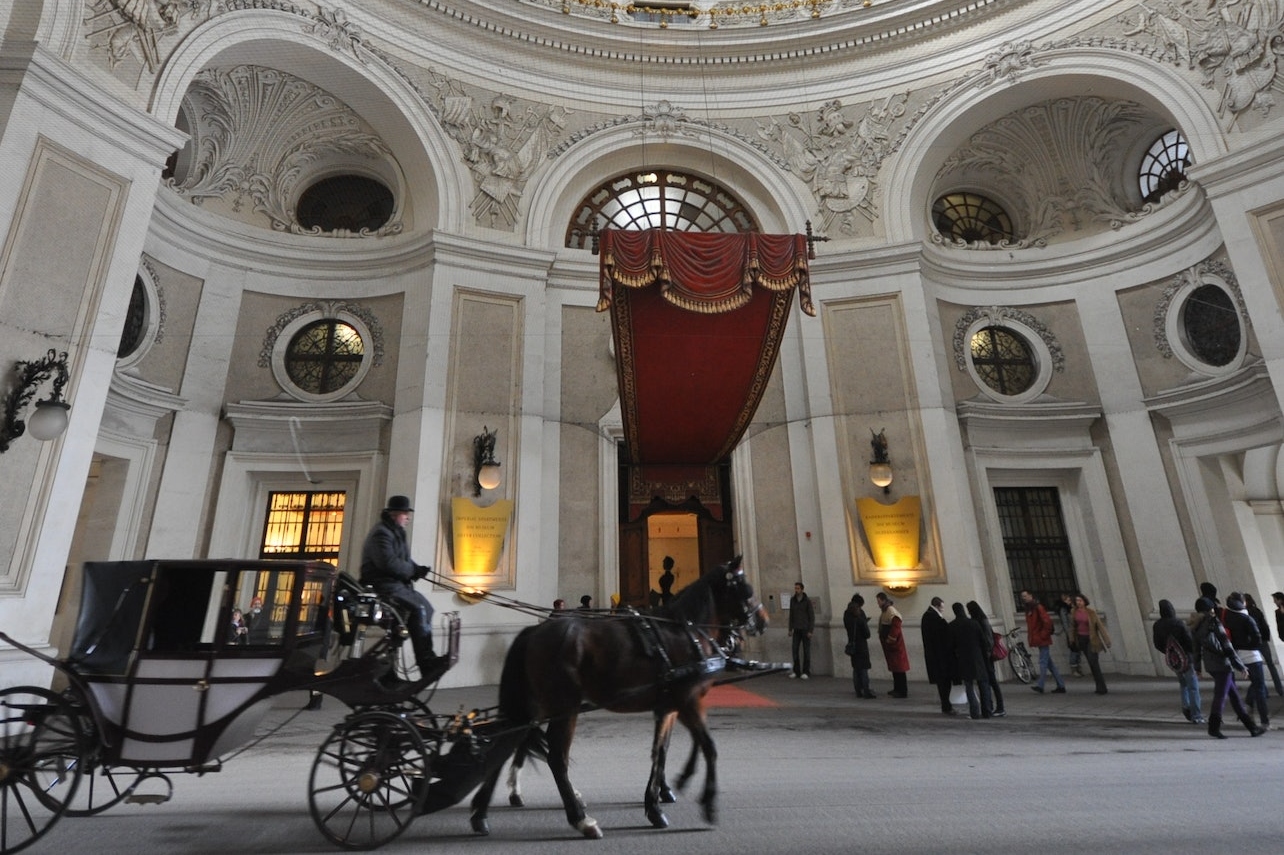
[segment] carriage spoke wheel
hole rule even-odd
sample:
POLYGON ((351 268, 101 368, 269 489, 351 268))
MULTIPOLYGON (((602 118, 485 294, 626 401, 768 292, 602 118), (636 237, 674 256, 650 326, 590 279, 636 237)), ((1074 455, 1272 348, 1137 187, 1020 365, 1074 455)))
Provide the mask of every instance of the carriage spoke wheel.
POLYGON ((38 687, 20 687, 0 692, 0 853, 8 854, 22 850, 43 836, 64 813, 80 785, 86 744, 80 718, 67 700, 59 695, 38 687))
POLYGON ((321 747, 314 762, 309 783, 309 805, 314 820, 322 834, 332 842, 347 849, 373 849, 401 835, 419 813, 426 796, 430 770, 429 755, 418 729, 403 717, 388 711, 356 712, 336 728, 321 747))
POLYGON ((133 793, 145 774, 134 768, 109 766, 98 761, 102 743, 87 703, 77 689, 69 688, 61 695, 69 704, 69 712, 79 719, 84 750, 72 763, 81 767, 82 773, 81 782, 74 793, 66 802, 64 817, 82 817, 96 815, 116 805, 133 793))

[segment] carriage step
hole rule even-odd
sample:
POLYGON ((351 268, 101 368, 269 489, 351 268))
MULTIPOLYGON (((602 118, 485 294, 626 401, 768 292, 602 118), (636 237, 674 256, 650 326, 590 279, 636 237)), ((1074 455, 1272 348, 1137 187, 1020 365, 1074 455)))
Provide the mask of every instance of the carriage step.
POLYGON ((157 772, 149 772, 140 776, 123 800, 124 803, 145 805, 154 804, 164 804, 172 798, 173 792, 173 785, 171 779, 163 773, 157 772), (143 792, 144 788, 150 791, 143 792), (163 788, 157 791, 158 787, 163 788))
POLYGON ((131 794, 124 799, 125 803, 130 804, 163 804, 170 800, 170 796, 165 794, 131 794))

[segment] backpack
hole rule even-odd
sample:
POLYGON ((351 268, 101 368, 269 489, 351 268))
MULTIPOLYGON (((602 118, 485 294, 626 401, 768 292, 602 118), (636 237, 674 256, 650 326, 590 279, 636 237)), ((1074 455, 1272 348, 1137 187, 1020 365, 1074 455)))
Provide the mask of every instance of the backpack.
POLYGON ((1176 673, 1185 673, 1191 666, 1190 654, 1182 646, 1175 635, 1170 635, 1167 641, 1165 652, 1165 664, 1176 673))

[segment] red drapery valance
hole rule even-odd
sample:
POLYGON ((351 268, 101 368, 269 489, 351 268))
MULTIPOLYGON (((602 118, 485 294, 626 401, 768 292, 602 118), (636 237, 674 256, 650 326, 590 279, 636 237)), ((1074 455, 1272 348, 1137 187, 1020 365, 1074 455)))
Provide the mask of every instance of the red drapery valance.
POLYGON ((799 290, 802 310, 814 315, 809 292, 806 237, 799 235, 715 234, 655 230, 601 232, 599 311, 611 309, 626 440, 633 464, 715 464, 727 458, 753 417, 777 357, 795 287, 799 290))

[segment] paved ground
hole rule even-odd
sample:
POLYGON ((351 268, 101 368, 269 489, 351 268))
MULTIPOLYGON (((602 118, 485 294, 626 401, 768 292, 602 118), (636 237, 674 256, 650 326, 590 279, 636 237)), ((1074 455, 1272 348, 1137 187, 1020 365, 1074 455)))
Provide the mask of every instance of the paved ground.
MULTIPOLYGON (((1008 718, 984 721, 939 714, 933 688, 915 680, 905 701, 885 697, 890 682, 876 683, 878 700, 855 700, 846 679, 793 680, 771 674, 724 689, 710 717, 719 749, 720 823, 710 827, 690 796, 669 807, 670 829, 654 830, 645 823, 639 803, 646 776, 649 718, 597 712, 582 717, 573 752, 573 779, 606 832, 604 841, 583 841, 568 826, 546 769, 528 772, 524 786, 528 808, 494 807, 489 838, 473 836, 463 806, 419 818, 382 853, 563 853, 572 848, 621 855, 669 850, 699 853, 965 853, 1126 853, 1272 855, 1283 852, 1284 729, 1252 740, 1238 724, 1227 725, 1229 740, 1215 741, 1180 717, 1175 679, 1109 677, 1110 694, 1095 696, 1090 680, 1072 678, 1068 695, 1039 695, 1017 682, 1004 684, 1008 718)), ((333 701, 290 719, 303 697, 288 697, 270 717, 286 726, 214 775, 174 775, 175 799, 161 806, 122 805, 98 817, 64 819, 29 851, 104 853, 304 853, 337 851, 315 829, 307 808, 308 779, 315 751, 344 710, 333 701)), ((441 691, 429 702, 437 713, 492 704, 494 686, 441 691)), ((1272 706, 1284 724, 1284 699, 1272 697, 1272 706)), ((674 758, 685 756, 687 742, 675 739, 674 758)))

